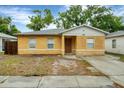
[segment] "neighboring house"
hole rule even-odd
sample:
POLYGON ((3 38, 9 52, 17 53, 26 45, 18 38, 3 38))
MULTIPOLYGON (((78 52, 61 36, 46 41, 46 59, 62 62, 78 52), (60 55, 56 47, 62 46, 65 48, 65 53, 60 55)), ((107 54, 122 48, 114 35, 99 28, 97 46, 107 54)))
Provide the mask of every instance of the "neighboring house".
POLYGON ((0 33, 0 52, 3 52, 5 47, 5 41, 13 41, 17 40, 17 38, 13 36, 2 33, 0 33))
POLYGON ((119 31, 111 33, 106 36, 105 44, 105 48, 107 52, 116 53, 120 54, 124 54, 124 31, 119 31))
POLYGON ((79 55, 77 54, 84 55, 103 55, 105 50, 105 34, 107 34, 108 33, 104 31, 90 26, 85 25, 81 25, 83 26, 80 26, 68 29, 68 30, 59 29, 43 30, 38 32, 38 31, 31 32, 21 33, 17 35, 18 37, 18 54, 63 54, 61 55, 68 54, 74 54, 79 55))

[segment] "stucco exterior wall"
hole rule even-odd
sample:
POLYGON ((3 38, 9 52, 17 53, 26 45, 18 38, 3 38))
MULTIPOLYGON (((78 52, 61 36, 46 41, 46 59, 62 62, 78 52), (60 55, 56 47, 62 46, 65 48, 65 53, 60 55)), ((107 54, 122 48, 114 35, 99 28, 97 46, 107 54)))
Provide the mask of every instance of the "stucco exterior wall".
POLYGON ((104 44, 105 40, 105 36, 77 36, 76 39, 76 54, 79 55, 104 55, 105 49, 105 42, 104 44), (91 49, 87 48, 87 45, 86 40, 89 38, 93 38, 94 40, 94 48, 91 49))
POLYGON ((61 54, 61 37, 59 36, 18 36, 18 54, 61 54), (54 44, 54 49, 48 49, 47 46, 47 41, 49 37, 53 37, 54 38, 55 46, 54 44), (36 48, 34 49, 30 49, 28 45, 28 40, 31 38, 35 38, 37 43, 36 44, 36 48))
POLYGON ((55 41, 55 45, 54 49, 48 49, 47 46, 47 41, 48 37, 52 37, 50 36, 39 36, 41 35, 33 36, 18 36, 18 54, 60 54, 64 55, 65 53, 65 41, 64 43, 65 37, 72 37, 72 53, 83 55, 103 55, 105 50, 105 37, 104 33, 87 27, 80 27, 76 29, 72 29, 71 31, 64 32, 61 36, 57 35, 59 36, 51 36, 53 37, 55 41), (36 47, 36 49, 29 49, 28 46, 28 42, 29 38, 36 38, 37 42, 36 47), (96 41, 95 42, 94 48, 91 49, 87 48, 87 44, 86 42, 87 38, 92 38, 96 41))
POLYGON ((72 53, 75 54, 76 50, 75 51, 76 47, 76 37, 72 37, 72 53))
POLYGON ((120 37, 116 37, 110 38, 106 38, 105 43, 105 50, 108 52, 122 54, 124 54, 124 36, 120 37), (112 48, 112 40, 115 39, 116 41, 116 48, 112 48))
MULTIPOLYGON (((18 36, 18 54, 62 54, 62 37, 58 36, 54 36, 55 44, 55 45, 54 49, 47 49, 47 38, 50 36, 18 36), (31 38, 36 38, 37 42, 37 44, 35 49, 32 49, 28 48, 28 40, 31 38)), ((83 55, 103 55, 104 53, 104 40, 105 40, 104 36, 75 36, 77 37, 73 37, 72 40, 72 53, 83 55), (88 38, 94 38, 95 42, 95 44, 93 49, 88 49, 87 46, 86 39, 88 38)))

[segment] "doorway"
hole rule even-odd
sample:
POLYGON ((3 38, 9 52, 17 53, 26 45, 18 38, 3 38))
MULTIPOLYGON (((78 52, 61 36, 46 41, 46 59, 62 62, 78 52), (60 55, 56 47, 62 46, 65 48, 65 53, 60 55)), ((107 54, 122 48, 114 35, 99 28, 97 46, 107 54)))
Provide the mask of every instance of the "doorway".
POLYGON ((65 53, 72 53, 72 38, 65 38, 65 53))

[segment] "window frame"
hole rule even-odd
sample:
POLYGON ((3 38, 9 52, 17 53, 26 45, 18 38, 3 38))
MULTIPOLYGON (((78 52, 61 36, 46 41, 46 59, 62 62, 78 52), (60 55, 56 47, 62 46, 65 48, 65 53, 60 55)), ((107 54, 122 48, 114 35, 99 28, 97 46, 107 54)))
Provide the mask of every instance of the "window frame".
POLYGON ((117 44, 117 43, 116 39, 113 39, 112 42, 112 48, 116 48, 117 44))
POLYGON ((53 37, 49 37, 47 41, 47 49, 54 49, 55 42, 53 37), (49 45, 52 45, 52 47, 49 47, 49 45), (51 40, 53 41, 48 41, 51 40))
POLYGON ((87 38, 86 41, 86 45, 88 49, 94 49, 95 43, 95 39, 93 38, 87 38), (93 43, 89 43, 88 40, 91 39, 93 40, 93 43), (92 47, 89 47, 88 44, 93 44, 92 47))
POLYGON ((36 49, 37 43, 37 42, 36 38, 29 38, 28 43, 28 48, 31 49, 36 49), (32 39, 33 40, 35 41, 35 45, 34 46, 36 47, 31 47, 30 45, 32 44, 30 44, 32 39))

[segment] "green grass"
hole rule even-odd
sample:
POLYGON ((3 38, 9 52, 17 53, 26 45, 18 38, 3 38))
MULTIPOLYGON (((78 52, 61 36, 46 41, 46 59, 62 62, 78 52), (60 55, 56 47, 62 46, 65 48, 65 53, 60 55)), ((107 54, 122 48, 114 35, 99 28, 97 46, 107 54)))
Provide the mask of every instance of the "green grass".
POLYGON ((53 57, 29 57, 27 55, 27 57, 15 55, 14 56, 8 55, 1 55, 0 64, 0 75, 15 75, 30 76, 40 76, 50 74, 52 70, 52 65, 55 60, 55 58, 53 57))
POLYGON ((5 52, 0 52, 0 55, 3 55, 4 53, 5 52))
POLYGON ((43 59, 42 62, 54 62, 55 60, 56 59, 51 57, 47 57, 43 59))
POLYGON ((122 54, 110 53, 107 52, 106 54, 108 54, 119 57, 121 58, 119 60, 124 62, 124 55, 122 54))
POLYGON ((1 64, 11 65, 12 64, 18 64, 16 63, 20 62, 20 60, 16 58, 8 58, 8 59, 1 62, 1 64))

